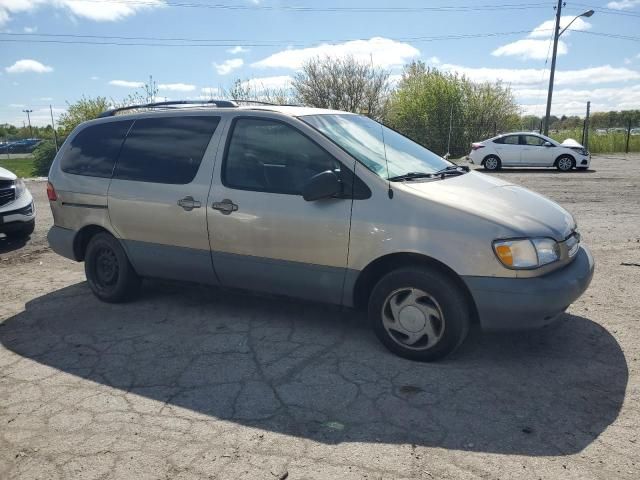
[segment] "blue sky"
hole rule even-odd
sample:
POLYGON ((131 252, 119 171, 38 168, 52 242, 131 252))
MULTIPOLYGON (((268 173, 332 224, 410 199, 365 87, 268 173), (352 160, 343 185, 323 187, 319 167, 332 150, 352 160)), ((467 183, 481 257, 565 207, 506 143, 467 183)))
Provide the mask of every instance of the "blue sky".
MULTIPOLYGON (((524 112, 543 115, 550 61, 545 65, 549 49, 555 1, 517 0, 351 1, 273 0, 0 0, 0 123, 23 124, 25 108, 33 109, 33 124, 49 124, 48 105, 52 104, 56 117, 70 103, 82 96, 102 95, 118 100, 136 91, 137 85, 152 76, 160 86, 160 96, 173 99, 208 97, 211 90, 229 86, 237 78, 268 86, 285 86, 303 61, 313 56, 350 54, 390 70, 395 80, 405 63, 417 58, 444 70, 461 72, 476 81, 501 80, 511 86, 524 112), (98 45, 94 43, 144 43, 149 45, 98 45)), ((553 114, 583 114, 587 99, 592 101, 592 111, 640 108, 640 0, 599 1, 583 3, 567 1, 563 14, 568 20, 593 7, 596 15, 576 21, 562 37, 559 50, 553 114)))

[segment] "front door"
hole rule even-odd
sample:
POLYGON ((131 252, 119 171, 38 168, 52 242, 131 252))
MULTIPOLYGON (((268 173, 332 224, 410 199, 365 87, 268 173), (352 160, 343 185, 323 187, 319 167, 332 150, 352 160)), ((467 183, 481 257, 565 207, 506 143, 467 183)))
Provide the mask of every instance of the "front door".
POLYGON ((262 117, 236 117, 230 125, 226 148, 216 166, 207 210, 213 262, 220 282, 224 285, 340 304, 347 261, 352 198, 331 198, 305 202, 301 193, 304 184, 317 173, 332 169, 340 175, 345 166, 294 126, 286 122, 262 117))
POLYGON ((521 135, 520 140, 522 145, 521 164, 528 166, 553 166, 553 161, 552 157, 554 147, 550 147, 544 146, 545 140, 541 137, 534 135, 521 135))
POLYGON ((220 139, 220 133, 214 134, 221 118, 212 116, 182 115, 137 119, 125 139, 115 168, 108 195, 108 206, 111 223, 120 238, 137 273, 143 276, 166 278, 216 284, 217 280, 211 262, 206 217, 206 204, 217 146, 220 139))

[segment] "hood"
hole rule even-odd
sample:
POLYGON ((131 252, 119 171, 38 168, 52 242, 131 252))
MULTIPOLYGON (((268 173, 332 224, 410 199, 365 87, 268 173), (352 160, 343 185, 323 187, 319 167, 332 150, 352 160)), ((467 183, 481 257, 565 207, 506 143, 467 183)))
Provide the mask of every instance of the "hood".
POLYGON ((0 167, 0 180, 14 180, 18 177, 17 176, 8 170, 2 167, 0 167))
POLYGON ((561 144, 563 146, 571 148, 584 148, 583 146, 574 139, 569 138, 564 140, 561 144))
POLYGON ((522 187, 482 173, 471 172, 455 177, 449 177, 443 180, 412 182, 407 182, 403 184, 410 190, 424 198, 479 216, 513 230, 514 236, 546 236, 561 241, 571 234, 576 225, 572 215, 556 203, 539 194, 522 187))

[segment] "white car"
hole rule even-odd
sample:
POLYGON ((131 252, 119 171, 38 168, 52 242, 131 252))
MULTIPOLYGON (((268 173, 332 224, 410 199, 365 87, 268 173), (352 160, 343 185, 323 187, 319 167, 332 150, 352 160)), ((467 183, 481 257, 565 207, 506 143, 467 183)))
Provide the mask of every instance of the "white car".
POLYGON ((478 143, 472 143, 470 153, 467 158, 471 163, 482 166, 487 170, 497 170, 503 167, 555 167, 559 170, 565 172, 575 168, 585 170, 589 168, 591 157, 590 153, 581 145, 573 139, 567 139, 561 144, 546 136, 530 132, 515 132, 500 135, 478 143))
POLYGON ((15 174, 6 169, 0 167, 0 234, 4 234, 10 238, 28 238, 33 232, 35 224, 35 209, 32 196, 22 180, 18 178, 15 174))

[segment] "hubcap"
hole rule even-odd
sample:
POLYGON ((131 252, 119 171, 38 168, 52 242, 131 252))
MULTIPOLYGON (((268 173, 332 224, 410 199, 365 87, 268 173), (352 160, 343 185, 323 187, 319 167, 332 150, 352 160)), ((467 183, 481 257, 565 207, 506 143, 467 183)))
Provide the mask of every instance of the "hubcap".
POLYGON ((559 161, 559 167, 563 170, 567 170, 571 169, 572 163, 570 159, 566 158, 561 158, 559 161))
POLYGON ((497 168, 497 160, 494 158, 490 158, 485 161, 485 166, 486 164, 487 168, 492 170, 496 168, 497 168))
POLYGON ((444 318, 440 306, 432 296, 422 290, 414 288, 397 289, 389 295, 383 304, 382 313, 383 325, 390 338, 403 347, 415 350, 426 350, 437 344, 444 334, 445 326, 444 318))

